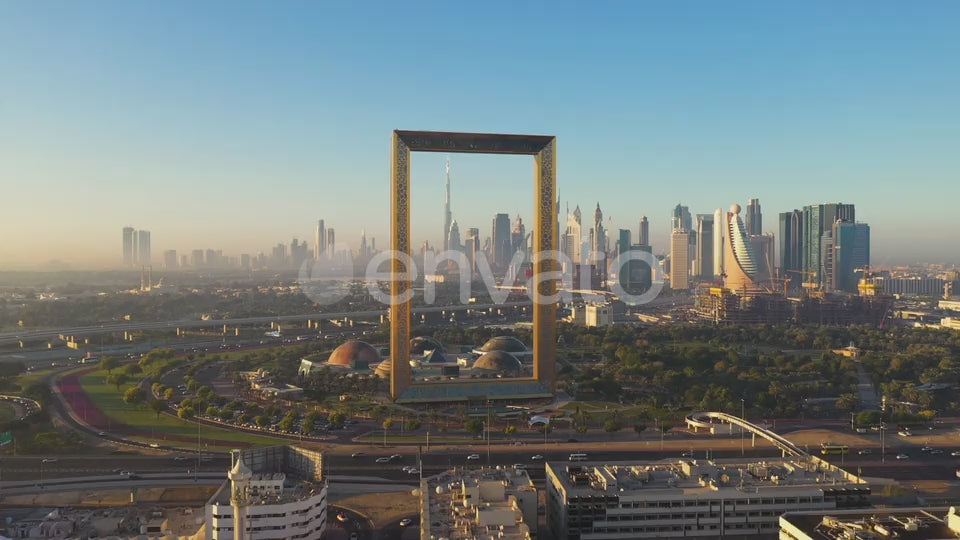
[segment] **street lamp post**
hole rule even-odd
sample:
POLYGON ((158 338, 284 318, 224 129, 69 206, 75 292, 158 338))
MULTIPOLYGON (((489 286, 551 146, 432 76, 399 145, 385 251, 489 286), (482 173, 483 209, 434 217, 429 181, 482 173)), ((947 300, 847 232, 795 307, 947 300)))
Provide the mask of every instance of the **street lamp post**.
MULTIPOLYGON (((745 401, 740 397, 740 420, 747 422, 745 411, 745 401)), ((743 456, 746 452, 743 447, 743 426, 740 426, 740 455, 743 456)))
POLYGON ((55 462, 58 460, 51 458, 46 458, 41 460, 40 465, 40 488, 43 489, 44 479, 44 464, 49 463, 55 462))

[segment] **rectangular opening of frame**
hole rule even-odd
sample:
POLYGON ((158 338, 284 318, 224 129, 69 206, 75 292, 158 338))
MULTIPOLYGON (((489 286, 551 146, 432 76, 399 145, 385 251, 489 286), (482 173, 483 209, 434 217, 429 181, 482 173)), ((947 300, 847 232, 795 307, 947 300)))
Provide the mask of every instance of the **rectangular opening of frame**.
POLYGON ((551 395, 555 387, 556 302, 551 299, 557 284, 552 278, 557 262, 543 254, 556 249, 557 217, 554 143, 553 137, 481 134, 395 131, 393 138, 391 177, 391 249, 394 253, 391 281, 391 396, 398 401, 458 401, 480 397, 511 399, 551 395), (462 155, 463 181, 457 181, 452 166, 458 162, 456 154, 518 154, 532 156, 533 179, 530 183, 530 164, 523 166, 515 156, 494 160, 462 155), (456 198, 447 199, 447 158, 451 160, 450 193, 462 193, 463 210, 454 212, 456 198), (492 327, 509 325, 529 319, 528 330, 495 331, 492 327), (412 152, 435 152, 421 155, 422 165, 413 166, 412 152), (463 331, 481 325, 484 331, 463 331))

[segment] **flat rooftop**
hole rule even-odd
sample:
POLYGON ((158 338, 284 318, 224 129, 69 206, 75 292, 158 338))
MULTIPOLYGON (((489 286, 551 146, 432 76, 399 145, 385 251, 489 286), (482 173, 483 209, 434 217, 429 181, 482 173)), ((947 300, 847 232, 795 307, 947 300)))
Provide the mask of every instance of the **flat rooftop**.
POLYGON ((522 511, 511 499, 511 495, 523 491, 536 492, 526 470, 509 467, 478 469, 455 469, 424 480, 427 488, 425 506, 421 511, 424 527, 429 527, 431 537, 444 538, 451 540, 464 540, 480 538, 494 538, 506 540, 526 540, 530 538, 530 528, 523 521, 522 511), (503 485, 503 498, 498 500, 482 497, 469 503, 464 498, 464 489, 480 488, 485 482, 503 485))
POLYGON ((551 462, 547 464, 569 497, 603 495, 664 497, 665 491, 674 492, 677 496, 715 498, 729 496, 742 499, 750 494, 781 492, 787 489, 866 489, 868 484, 855 482, 855 477, 821 463, 793 458, 771 458, 752 460, 727 459, 721 460, 667 460, 652 462, 551 462))
POLYGON ((960 537, 960 531, 951 530, 945 519, 951 509, 945 508, 901 508, 858 510, 834 510, 827 512, 787 512, 780 518, 781 528, 795 537, 798 531, 807 537, 819 540, 831 540, 844 537, 847 532, 858 533, 862 539, 898 538, 902 540, 930 540, 953 539, 960 537))

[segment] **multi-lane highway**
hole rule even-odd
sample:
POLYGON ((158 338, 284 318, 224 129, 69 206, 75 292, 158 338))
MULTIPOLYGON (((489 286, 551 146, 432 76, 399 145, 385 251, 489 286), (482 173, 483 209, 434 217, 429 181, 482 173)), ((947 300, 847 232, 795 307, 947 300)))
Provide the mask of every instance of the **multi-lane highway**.
MULTIPOLYGON (((12 344, 21 341, 31 341, 51 339, 63 335, 82 337, 107 333, 113 333, 129 331, 164 330, 179 328, 197 328, 202 327, 264 325, 274 322, 339 319, 346 318, 372 318, 388 313, 385 309, 377 310, 319 313, 308 314, 201 320, 197 319, 184 319, 172 321, 111 323, 67 328, 28 330, 14 332, 0 333, 0 345, 12 344)), ((510 302, 502 304, 460 304, 448 306, 425 306, 412 309, 414 314, 507 308, 531 306, 531 302, 510 302)))

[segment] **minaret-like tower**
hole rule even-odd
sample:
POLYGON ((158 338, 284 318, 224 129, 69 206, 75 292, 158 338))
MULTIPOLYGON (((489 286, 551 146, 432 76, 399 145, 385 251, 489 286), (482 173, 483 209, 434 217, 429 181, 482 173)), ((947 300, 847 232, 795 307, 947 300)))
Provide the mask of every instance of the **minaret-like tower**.
POLYGON ((443 250, 445 251, 449 249, 449 233, 452 222, 451 200, 450 191, 450 163, 448 158, 445 168, 446 176, 444 210, 443 237, 443 250))
POLYGON ((252 477, 252 470, 243 463, 241 450, 235 449, 231 451, 234 463, 228 474, 228 478, 231 482, 231 505, 233 509, 234 540, 244 540, 247 527, 246 512, 249 501, 250 484, 252 477))

